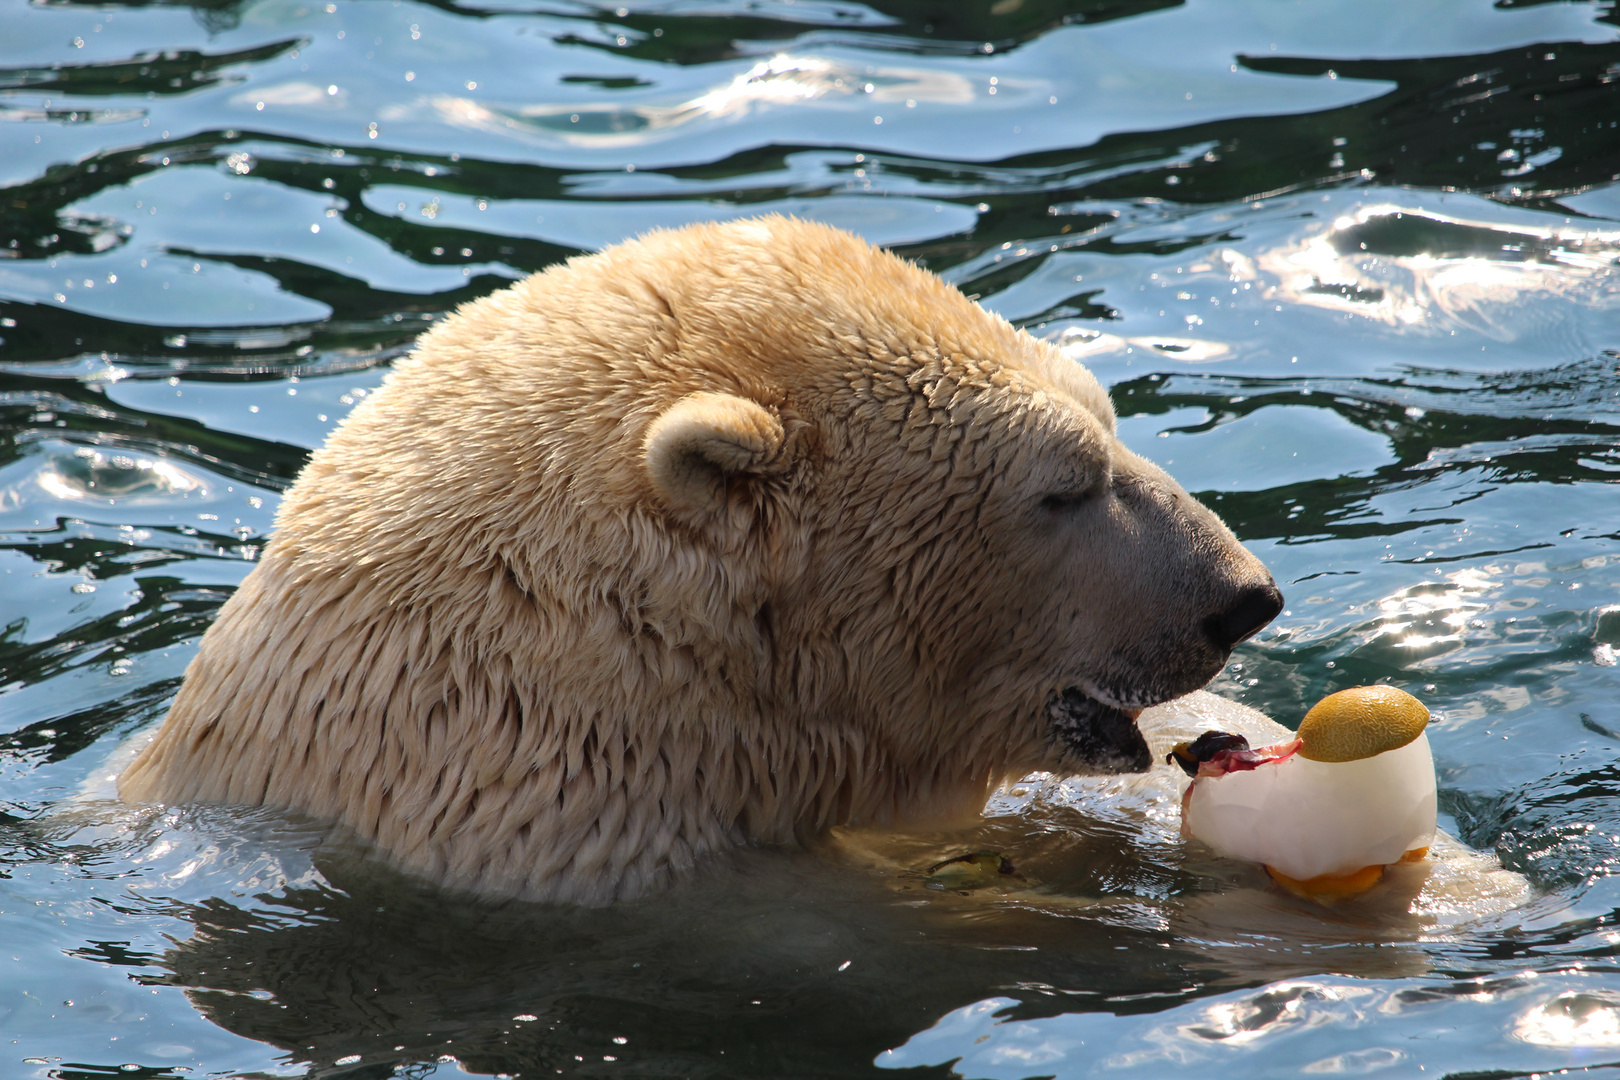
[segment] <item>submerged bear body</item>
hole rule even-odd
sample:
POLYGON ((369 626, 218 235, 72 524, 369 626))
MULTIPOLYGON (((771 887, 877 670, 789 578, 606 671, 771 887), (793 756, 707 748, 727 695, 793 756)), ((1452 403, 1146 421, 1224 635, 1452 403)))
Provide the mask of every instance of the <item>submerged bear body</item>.
POLYGON ((1134 712, 1202 686, 1281 605, 1272 580, 1211 513, 1115 439, 1112 405, 1092 375, 920 269, 831 227, 772 218, 657 233, 551 269, 467 306, 433 329, 318 450, 285 498, 263 558, 209 628, 164 726, 119 781, 126 800, 272 804, 343 822, 408 870, 479 893, 594 903, 643 894, 725 844, 796 842, 833 825, 973 816, 999 781, 1037 769, 1073 772, 1142 770, 1148 759, 1134 712))

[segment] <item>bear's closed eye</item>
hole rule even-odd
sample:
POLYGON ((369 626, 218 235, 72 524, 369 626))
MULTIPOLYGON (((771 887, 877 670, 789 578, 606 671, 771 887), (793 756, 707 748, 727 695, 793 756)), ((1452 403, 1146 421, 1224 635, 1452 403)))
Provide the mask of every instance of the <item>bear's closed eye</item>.
POLYGON ((1042 510, 1054 513, 1073 512, 1096 498, 1099 490, 1086 490, 1088 491, 1068 492, 1050 494, 1042 498, 1039 504, 1042 510))

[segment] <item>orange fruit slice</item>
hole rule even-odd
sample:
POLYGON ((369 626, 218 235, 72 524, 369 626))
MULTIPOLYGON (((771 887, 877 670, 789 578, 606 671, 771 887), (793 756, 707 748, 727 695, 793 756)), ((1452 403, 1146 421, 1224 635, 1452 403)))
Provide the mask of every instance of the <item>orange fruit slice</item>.
POLYGON ((1382 879, 1385 869, 1383 865, 1372 865, 1341 875, 1325 875, 1303 880, 1292 878, 1267 865, 1265 869, 1275 882, 1289 892, 1301 898, 1322 903, 1330 903, 1358 895, 1370 889, 1382 879))

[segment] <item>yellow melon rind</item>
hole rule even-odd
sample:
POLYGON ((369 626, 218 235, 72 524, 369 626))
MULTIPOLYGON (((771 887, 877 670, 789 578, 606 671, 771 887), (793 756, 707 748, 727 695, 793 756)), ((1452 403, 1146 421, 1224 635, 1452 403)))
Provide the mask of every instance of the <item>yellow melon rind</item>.
POLYGON ((1429 711, 1418 699, 1394 686, 1375 685, 1348 689, 1324 697, 1306 715, 1297 733, 1304 743, 1300 752, 1303 757, 1322 762, 1345 762, 1359 760, 1407 745, 1423 733, 1429 718, 1429 711))

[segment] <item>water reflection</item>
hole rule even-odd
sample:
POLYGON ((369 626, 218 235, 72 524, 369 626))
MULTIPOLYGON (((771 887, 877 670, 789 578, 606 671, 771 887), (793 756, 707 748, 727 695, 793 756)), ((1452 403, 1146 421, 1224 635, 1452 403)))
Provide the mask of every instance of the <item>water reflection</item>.
MULTIPOLYGON (((846 1073, 936 1015, 1008 977, 1009 959, 1031 982, 1088 988, 1085 993, 1141 988, 1141 971, 1124 980, 1112 975, 1114 944, 1132 937, 1100 925, 1108 944, 1050 951, 1020 944, 1007 928, 938 918, 888 899, 881 883, 833 874, 815 860, 750 855, 662 901, 595 912, 472 905, 421 888, 347 854, 326 850, 319 882, 291 886, 255 875, 258 902, 210 900, 185 908, 195 933, 159 958, 165 973, 140 973, 150 985, 183 986, 210 1021, 321 1067, 358 1053, 370 1064, 432 1060, 449 1053, 473 1071, 582 1073, 611 1054, 624 1066, 675 1075, 700 1067, 716 1043, 726 1044, 736 1075, 775 1075, 785 1061, 808 1071, 846 1073)), ((179 890, 204 867, 220 867, 217 856, 199 857, 179 843, 146 850, 150 891, 179 890)), ((1147 977, 1173 993, 1186 981, 1171 953, 1147 977)))
POLYGON ((61 1075, 114 1075, 130 1061, 230 1074, 417 1070, 867 1076, 871 1060, 966 1075, 1236 1073, 1542 1068, 1608 1054, 1620 854, 1620 724, 1614 717, 1617 371, 1616 16, 1600 3, 1289 6, 1134 0, 891 0, 589 6, 228 0, 31 5, 9 4, 0 108, 0 605, 0 857, 11 1030, 61 1075), (784 210, 854 228, 924 263, 1096 369, 1113 390, 1128 440, 1200 490, 1284 580, 1291 611, 1236 656, 1219 687, 1290 721, 1324 691, 1387 678, 1434 705, 1444 805, 1464 837, 1533 880, 1537 896, 1502 917, 1468 912, 1469 885, 1499 871, 1456 852, 1385 910, 1312 911, 1272 892, 1248 869, 1199 859, 1175 838, 1172 805, 1105 785, 1051 782, 1008 793, 976 832, 840 842, 817 856, 751 852, 665 902, 610 912, 481 907, 415 887, 305 824, 220 810, 56 832, 60 806, 121 739, 160 716, 198 635, 247 568, 282 489, 331 426, 438 315, 527 273, 652 226, 784 210), (978 847, 1010 852, 1034 889, 931 891, 916 869, 978 847))
POLYGON ((502 106, 466 97, 439 95, 423 101, 390 106, 379 115, 385 121, 408 121, 428 109, 446 124, 498 134, 541 137, 579 146, 602 147, 640 147, 657 138, 676 136, 680 127, 696 121, 734 119, 775 106, 798 106, 815 101, 831 106, 885 106, 916 108, 919 102, 947 105, 969 105, 976 97, 973 85, 962 74, 904 67, 842 64, 825 57, 778 54, 747 69, 724 86, 675 104, 579 104, 502 106))
POLYGON ((1514 1027, 1514 1035, 1525 1042, 1542 1045, 1568 1047, 1620 1047, 1620 995, 1612 992, 1595 992, 1567 991, 1525 1013, 1514 1027))
POLYGON ((1505 567, 1485 565, 1447 574, 1445 584, 1412 586, 1378 602, 1382 622, 1367 640, 1372 641, 1387 637, 1403 648, 1421 650, 1426 658, 1465 641, 1467 628, 1483 629, 1486 623, 1474 617, 1490 608, 1485 598, 1499 587, 1495 579, 1503 574, 1505 567))
POLYGON ((1606 1050, 1616 1045, 1616 996, 1580 973, 1547 977, 1529 970, 1502 977, 1396 988, 1396 984, 1328 978, 1283 983, 1255 992, 1238 992, 1213 1003, 1181 1006, 1168 1021, 1122 1022, 1111 1029, 1080 1016, 1038 1020, 1019 1018, 1013 999, 992 997, 954 1011, 876 1061, 885 1068, 908 1068, 951 1060, 953 1074, 971 1078, 1018 1080, 1033 1073, 1067 1078, 1092 1075, 1098 1067, 1123 1076, 1162 1076, 1166 1068, 1264 1069, 1268 1053, 1293 1043, 1304 1055, 1298 1073, 1357 1075, 1381 1071, 1440 1051, 1449 1067, 1513 1076, 1555 1072, 1561 1063, 1602 1071, 1616 1066, 1602 1054, 1547 1058, 1544 1048, 1606 1050), (1490 1015, 1501 1027, 1463 1031, 1450 1025, 1467 1008, 1490 1015), (1367 1029, 1383 1024, 1382 1038, 1367 1029), (1526 1010, 1526 998, 1544 998, 1526 1010))
MULTIPOLYGON (((974 211, 954 203, 905 198, 840 195, 762 200, 731 206, 710 201, 668 199, 642 202, 516 199, 497 200, 396 184, 378 184, 364 191, 365 207, 417 225, 429 220, 440 230, 458 229, 488 237, 541 239, 561 247, 596 249, 655 228, 775 213, 839 225, 884 245, 917 244, 951 235, 970 233, 978 217, 974 211)), ((474 249, 462 248, 457 254, 470 259, 474 249)), ((451 254, 441 246, 433 248, 440 255, 451 254)))
MULTIPOLYGON (((50 498, 61 500, 101 499, 111 504, 120 501, 134 505, 164 503, 174 498, 207 497, 209 493, 202 478, 191 474, 172 462, 124 453, 107 453, 91 447, 79 447, 66 454, 55 454, 51 463, 35 473, 35 481, 50 498)), ((0 505, 4 505, 10 496, 19 507, 23 501, 16 492, 0 493, 0 505)))
MULTIPOLYGON (((1154 1010, 1236 985, 1317 970, 1331 951, 1336 966, 1374 977, 1421 973, 1427 965, 1419 948, 1390 946, 1386 932, 1367 926, 1311 926, 1304 910, 1290 923, 1262 919, 1241 948, 1233 926, 1185 920, 1169 905, 1102 896, 1021 900, 897 890, 894 881, 814 856, 746 853, 657 901, 598 911, 470 904, 412 883, 331 842, 315 852, 316 878, 290 860, 264 864, 250 844, 234 843, 235 857, 256 859, 244 870, 224 852, 197 849, 200 838, 170 831, 140 854, 143 896, 230 887, 235 896, 187 904, 181 912, 194 931, 135 972, 146 985, 182 987, 209 1021, 321 1068, 358 1053, 372 1065, 429 1061, 449 1053, 471 1071, 585 1074, 608 1054, 624 1066, 675 1075, 701 1066, 708 1048, 723 1044, 736 1075, 777 1075, 787 1061, 806 1071, 846 1074, 953 1009, 1004 986, 1024 1017, 1154 1010), (278 868, 304 882, 277 881, 278 868)), ((1215 1009, 1195 1024, 1197 1038, 1246 1040, 1293 1022, 1286 1002, 1270 1011, 1264 1002, 1246 1010, 1215 1009)), ((260 852, 274 838, 250 829, 260 852)), ((226 822, 190 821, 212 834, 226 822)), ((1255 909, 1275 914, 1278 901, 1266 898, 1255 909)))
POLYGON ((1336 219, 1331 229, 1310 239, 1297 249, 1268 252, 1259 259, 1260 267, 1276 277, 1275 293, 1294 303, 1316 305, 1409 329, 1454 335, 1460 329, 1498 341, 1511 341, 1524 331, 1525 320, 1516 313, 1555 299, 1590 308, 1620 307, 1620 284, 1611 272, 1620 244, 1620 231, 1580 229, 1539 223, 1513 228, 1496 223, 1469 222, 1430 211, 1373 204, 1336 219))
MULTIPOLYGON (((787 1066, 820 1074, 853 1074, 890 1048, 929 1041, 914 1033, 992 1015, 998 1035, 989 1057, 1009 1068, 1066 1061, 1118 1015, 1140 1018, 1116 1042, 1119 1062, 1159 1061, 1189 1045, 1256 1046, 1326 1024, 1359 1025, 1379 996, 1347 979, 1322 981, 1323 966, 1367 980, 1417 979, 1432 968, 1425 940, 1483 926, 1522 895, 1522 882, 1493 897, 1491 860, 1450 849, 1434 866, 1408 865, 1373 899, 1327 910, 1264 887, 1258 871, 1193 851, 1175 836, 1175 787, 1165 765, 1155 777, 1080 781, 1038 777, 1003 794, 982 828, 940 836, 844 833, 817 852, 734 851, 661 898, 596 910, 472 902, 401 876, 327 828, 264 810, 132 808, 89 802, 33 825, 33 849, 89 852, 122 910, 180 920, 186 929, 155 950, 84 946, 81 956, 126 970, 141 986, 181 989, 207 1020, 318 1070, 359 1062, 385 1068, 452 1057, 469 1071, 587 1075, 604 1060, 662 1075, 701 1070, 719 1045, 728 1075, 780 1075, 787 1066), (932 888, 924 874, 943 854, 986 848, 1003 852, 1021 868, 1014 888, 932 888), (1420 894, 1427 910, 1406 910, 1420 894)), ((1233 708, 1205 697, 1188 723, 1219 720, 1233 708)))

